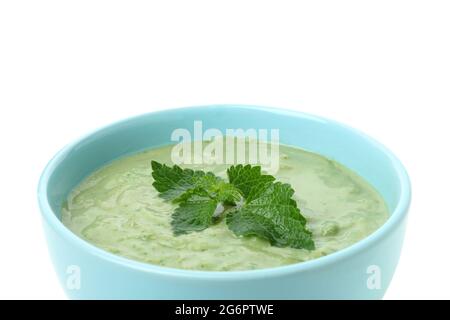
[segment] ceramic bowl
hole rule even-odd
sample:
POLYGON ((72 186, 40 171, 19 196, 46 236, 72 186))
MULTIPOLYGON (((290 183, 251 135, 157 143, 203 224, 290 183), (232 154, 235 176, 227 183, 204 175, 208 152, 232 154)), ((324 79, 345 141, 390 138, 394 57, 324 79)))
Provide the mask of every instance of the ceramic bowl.
POLYGON ((68 297, 78 299, 377 299, 382 298, 393 276, 401 251, 411 194, 409 180, 405 169, 396 157, 382 145, 359 131, 331 120, 292 111, 253 106, 231 105, 215 105, 177 109, 146 114, 121 121, 95 131, 63 148, 48 164, 41 177, 38 190, 38 198, 48 245, 56 272, 68 297), (384 225, 368 237, 338 252, 310 261, 268 269, 245 271, 220 272, 193 271, 170 268, 138 262, 112 254, 88 243, 67 229, 60 221, 61 206, 70 191, 84 178, 103 165, 119 157, 146 149, 168 144, 173 130, 177 128, 192 128, 194 120, 202 120, 204 128, 210 127, 222 130, 229 128, 278 128, 281 143, 295 146, 324 155, 341 163, 361 175, 377 189, 388 205, 390 216, 384 225))

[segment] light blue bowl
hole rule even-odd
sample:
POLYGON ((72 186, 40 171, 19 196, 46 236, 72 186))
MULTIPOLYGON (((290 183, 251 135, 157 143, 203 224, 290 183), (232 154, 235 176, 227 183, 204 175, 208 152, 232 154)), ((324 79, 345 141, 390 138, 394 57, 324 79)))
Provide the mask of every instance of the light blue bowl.
POLYGON ((147 114, 122 121, 98 130, 67 146, 52 159, 44 170, 39 184, 38 197, 49 249, 57 274, 68 296, 77 299, 376 299, 382 298, 393 276, 401 251, 411 193, 409 180, 405 169, 393 154, 380 144, 362 133, 336 122, 297 112, 261 107, 234 105, 216 105, 171 110, 147 114), (365 239, 343 250, 315 260, 281 267, 251 271, 221 272, 192 271, 169 268, 137 262, 109 253, 86 242, 67 229, 59 219, 62 203, 70 191, 85 177, 103 165, 118 157, 169 143, 172 130, 179 128, 192 128, 194 120, 202 120, 205 128, 217 128, 224 132, 226 128, 279 128, 281 143, 300 147, 332 158, 354 170, 371 183, 383 196, 391 213, 390 218, 382 227, 365 239))

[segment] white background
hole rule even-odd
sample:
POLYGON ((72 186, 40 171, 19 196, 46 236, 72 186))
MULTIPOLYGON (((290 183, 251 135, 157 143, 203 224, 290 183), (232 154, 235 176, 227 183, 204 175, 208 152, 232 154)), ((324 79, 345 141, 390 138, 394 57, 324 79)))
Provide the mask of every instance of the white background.
POLYGON ((413 184, 413 199, 403 253, 396 274, 386 295, 386 299, 449 298, 450 242, 449 110, 450 106, 450 1, 262 1, 95 1, 0 1, 0 136, 1 142, 0 205, 2 219, 0 223, 0 298, 64 298, 48 257, 36 201, 36 186, 41 171, 53 154, 68 142, 93 129, 124 117, 154 110, 183 106, 222 103, 241 103, 290 108, 329 117, 349 124, 368 133, 392 149, 408 168, 413 184))

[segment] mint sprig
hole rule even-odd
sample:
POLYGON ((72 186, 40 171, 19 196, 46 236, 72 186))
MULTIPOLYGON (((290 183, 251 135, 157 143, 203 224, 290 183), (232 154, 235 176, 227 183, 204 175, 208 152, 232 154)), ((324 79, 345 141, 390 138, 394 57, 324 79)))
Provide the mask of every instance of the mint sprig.
POLYGON ((231 166, 227 171, 228 182, 210 172, 204 172, 200 170, 183 169, 176 165, 172 167, 152 161, 152 175, 155 181, 153 185, 160 193, 161 197, 178 205, 173 214, 171 223, 174 234, 178 235, 203 230, 220 221, 223 215, 230 230, 238 236, 254 236, 265 239, 275 246, 280 247, 288 247, 312 250, 314 246, 311 233, 306 227, 306 221, 292 196, 294 192, 290 185, 275 181, 274 176, 262 174, 260 166, 242 165, 231 166))

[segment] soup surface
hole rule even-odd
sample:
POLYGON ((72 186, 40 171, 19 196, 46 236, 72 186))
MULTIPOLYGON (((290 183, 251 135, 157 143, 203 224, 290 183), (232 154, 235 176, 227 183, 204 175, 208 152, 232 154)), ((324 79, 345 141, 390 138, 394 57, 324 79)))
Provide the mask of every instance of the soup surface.
MULTIPOLYGON (((177 205, 162 200, 152 185, 153 181, 150 164, 151 160, 171 164, 170 157, 172 146, 161 147, 116 160, 92 174, 71 192, 62 209, 62 222, 77 235, 96 246, 118 255, 143 262, 176 268, 196 270, 225 271, 259 269, 292 264, 320 257, 344 248, 364 238, 376 230, 387 220, 389 213, 384 201, 372 186, 352 171, 337 163, 319 155, 296 148, 280 145, 280 169, 276 175, 277 180, 291 184, 295 192, 294 196, 303 214, 308 219, 307 228, 312 231, 316 249, 312 251, 301 249, 273 247, 265 240, 254 237, 238 237, 229 230, 224 220, 204 231, 174 236, 171 227, 171 215, 177 205)), ((190 165, 189 168, 210 171, 225 178, 228 165, 190 165)))

